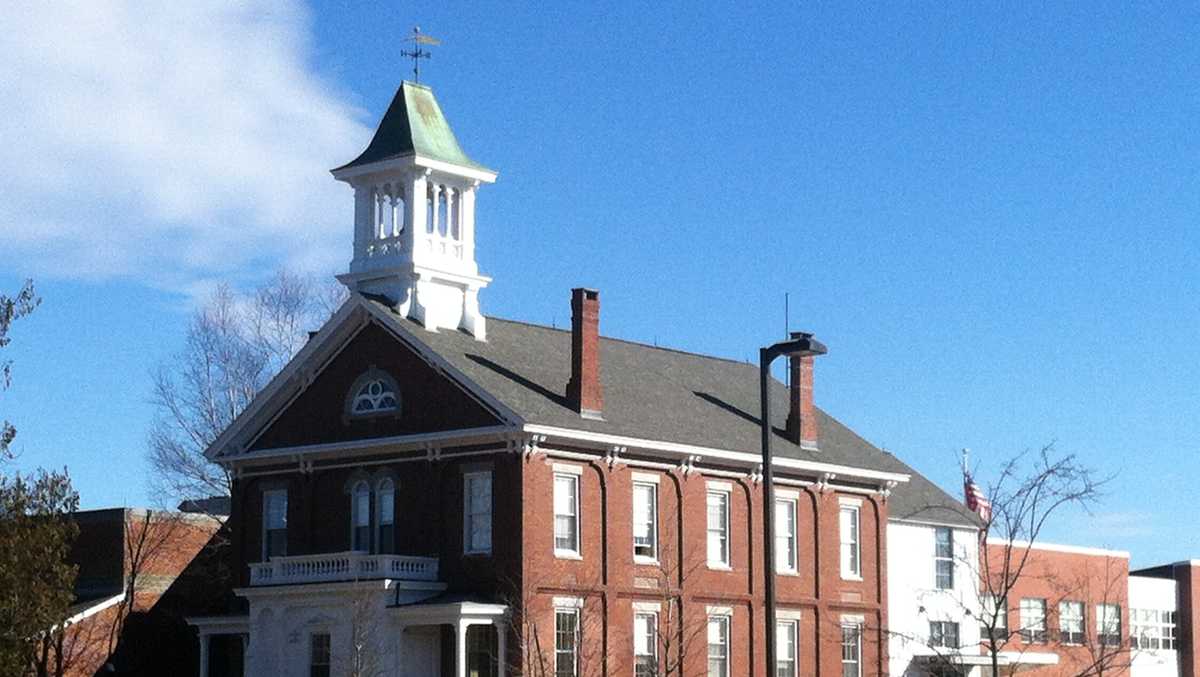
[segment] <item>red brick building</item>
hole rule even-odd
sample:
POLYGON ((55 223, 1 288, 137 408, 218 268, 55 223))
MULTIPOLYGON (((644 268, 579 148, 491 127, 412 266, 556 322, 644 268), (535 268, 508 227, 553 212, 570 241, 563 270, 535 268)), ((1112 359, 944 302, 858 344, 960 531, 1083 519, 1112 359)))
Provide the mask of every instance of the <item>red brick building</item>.
POLYGON ((501 675, 875 675, 885 673, 887 523, 890 510, 960 505, 928 482, 910 492, 911 470, 814 406, 811 357, 792 364, 792 387, 774 382, 778 625, 765 627, 758 367, 744 363, 601 337, 599 293, 579 288, 571 293, 572 329, 568 331, 485 317, 477 294, 488 283, 475 262, 475 192, 497 175, 465 156, 428 88, 404 82, 366 152, 333 174, 355 190, 354 258, 343 280, 352 296, 208 451, 235 473, 231 510, 232 568, 243 605, 223 615, 198 618, 203 674, 229 674, 242 668, 212 661, 215 643, 246 636, 245 674, 328 674, 501 675), (769 671, 762 643, 767 632, 776 633, 782 661, 769 671))
POLYGON ((221 526, 220 520, 204 515, 127 509, 81 511, 73 516, 80 530, 69 559, 78 569, 75 590, 76 601, 61 625, 53 629, 43 657, 48 673, 84 677, 100 673, 134 675, 187 674, 197 662, 193 636, 184 615, 205 607, 204 597, 212 592, 213 573, 205 568, 204 551, 221 526))
POLYGON ((986 547, 987 565, 983 570, 999 576, 1006 568, 1003 560, 1008 559, 1007 569, 1019 576, 1005 604, 996 605, 990 598, 983 601, 986 614, 994 608, 1006 609, 997 630, 1013 633, 1001 652, 1010 664, 1021 668, 1022 675, 1129 675, 1133 657, 1130 644, 1129 556, 1127 552, 1041 543, 1015 542, 1011 544, 990 544, 986 547))

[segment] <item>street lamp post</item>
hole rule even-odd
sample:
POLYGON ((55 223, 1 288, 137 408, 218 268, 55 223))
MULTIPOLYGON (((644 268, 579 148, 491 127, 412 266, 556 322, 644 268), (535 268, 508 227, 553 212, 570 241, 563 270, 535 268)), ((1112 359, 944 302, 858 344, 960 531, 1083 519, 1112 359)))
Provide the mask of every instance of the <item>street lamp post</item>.
POLYGON ((771 440, 773 434, 770 418, 770 365, 778 357, 784 355, 795 357, 826 354, 826 348, 810 334, 792 331, 790 340, 760 349, 760 370, 762 477, 763 484, 764 562, 766 609, 766 633, 767 675, 773 675, 777 661, 776 630, 775 559, 774 552, 774 488, 771 440))

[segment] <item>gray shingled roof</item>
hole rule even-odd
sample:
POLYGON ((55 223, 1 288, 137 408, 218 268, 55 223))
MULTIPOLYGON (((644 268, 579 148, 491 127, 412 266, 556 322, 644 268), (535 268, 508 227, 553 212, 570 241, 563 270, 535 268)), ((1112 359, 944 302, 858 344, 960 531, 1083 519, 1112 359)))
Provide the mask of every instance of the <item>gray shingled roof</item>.
MULTIPOLYGON (((760 451, 759 404, 759 375, 757 365, 609 338, 600 338, 601 378, 604 394, 603 420, 584 419, 569 406, 564 393, 570 373, 570 331, 489 317, 486 343, 458 331, 430 332, 379 303, 375 304, 465 375, 529 423, 754 453, 760 451)), ((819 452, 800 448, 781 435, 775 438, 774 450, 780 456, 912 475, 911 481, 896 488, 889 503, 892 518, 975 526, 974 517, 962 504, 898 459, 867 442, 833 417, 818 409, 820 431, 819 452)), ((772 420, 782 427, 787 415, 788 394, 786 385, 774 380, 772 420)))

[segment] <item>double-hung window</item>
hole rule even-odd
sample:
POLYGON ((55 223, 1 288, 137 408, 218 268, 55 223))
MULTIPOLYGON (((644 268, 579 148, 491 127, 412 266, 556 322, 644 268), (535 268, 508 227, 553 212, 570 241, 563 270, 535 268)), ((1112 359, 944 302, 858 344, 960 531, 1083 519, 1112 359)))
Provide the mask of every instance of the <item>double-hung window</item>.
POLYGON ((775 677, 797 677, 797 655, 798 623, 795 619, 779 620, 776 625, 776 654, 775 677))
POLYGON ((934 554, 935 568, 935 587, 940 590, 952 590, 954 586, 954 542, 952 529, 945 527, 937 527, 935 531, 935 550, 934 554))
POLYGON ((1097 631, 1097 638, 1101 646, 1119 646, 1122 640, 1121 631, 1121 606, 1111 604, 1098 604, 1096 617, 1097 631))
POLYGON ((554 477, 553 502, 554 506, 554 546, 556 555, 578 557, 580 553, 579 526, 579 476, 574 474, 556 473, 554 477))
POLYGON ((315 633, 310 636, 309 677, 331 677, 331 636, 327 633, 315 633))
POLYGON ((1046 617, 1046 600, 1037 598, 1025 598, 1020 600, 1020 635, 1023 643, 1043 643, 1047 642, 1046 617))
POLYGON ((577 677, 579 673, 579 652, 580 608, 556 608, 555 613, 555 668, 554 677, 577 677))
POLYGON ((464 473, 464 554, 490 554, 492 547, 492 475, 490 471, 464 473))
POLYGON ((367 481, 363 480, 356 483, 352 491, 352 550, 367 552, 371 552, 371 491, 367 481))
POLYGON ((377 489, 376 506, 377 526, 376 551, 385 554, 395 554, 395 483, 390 479, 385 478, 379 482, 377 489))
POLYGON ((657 561, 657 484, 646 482, 635 481, 633 485, 633 532, 634 554, 635 560, 648 561, 657 561))
POLYGON ((634 643, 635 677, 656 677, 658 673, 657 650, 657 630, 658 618, 656 613, 650 612, 636 612, 634 618, 634 643))
POLYGON ((861 662, 861 626, 857 624, 843 624, 841 628, 841 641, 842 677, 862 677, 861 662))
POLYGON ((287 552, 287 522, 288 498, 286 489, 271 489, 263 492, 263 561, 267 561, 270 557, 285 556, 287 552))
POLYGON ((842 579, 861 579, 861 564, 859 535, 860 531, 860 506, 843 502, 840 508, 839 514, 840 530, 840 558, 842 579))
POLYGON ((959 624, 956 622, 940 621, 930 621, 929 626, 929 646, 935 648, 959 649, 959 624))
POLYGON ((709 490, 707 494, 707 562, 710 567, 721 568, 728 568, 730 564, 729 541, 729 515, 730 491, 709 490))
POLYGON ((1060 601, 1059 610, 1060 642, 1064 644, 1071 645, 1082 645, 1085 639, 1084 634, 1085 623, 1084 616, 1084 605, 1081 601, 1060 601))
POLYGON ((729 677, 729 657, 730 639, 729 635, 730 617, 726 615, 709 615, 707 623, 707 637, 708 677, 729 677))
POLYGON ((786 573, 795 573, 797 569, 797 534, 796 529, 797 505, 798 501, 794 498, 783 498, 775 501, 774 529, 775 533, 775 549, 776 571, 786 573))

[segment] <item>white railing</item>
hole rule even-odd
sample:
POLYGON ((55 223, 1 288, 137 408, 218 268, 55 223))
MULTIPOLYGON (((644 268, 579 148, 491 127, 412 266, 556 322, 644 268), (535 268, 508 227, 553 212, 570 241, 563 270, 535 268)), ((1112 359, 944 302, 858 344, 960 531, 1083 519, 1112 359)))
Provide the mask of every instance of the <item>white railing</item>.
POLYGON ((352 551, 348 552, 296 556, 274 557, 267 562, 250 564, 250 582, 251 586, 391 578, 408 580, 429 581, 438 581, 438 558, 378 554, 374 555, 364 552, 352 551))
POLYGON ((398 254, 403 250, 403 246, 404 234, 373 240, 366 246, 366 254, 368 258, 398 254))

